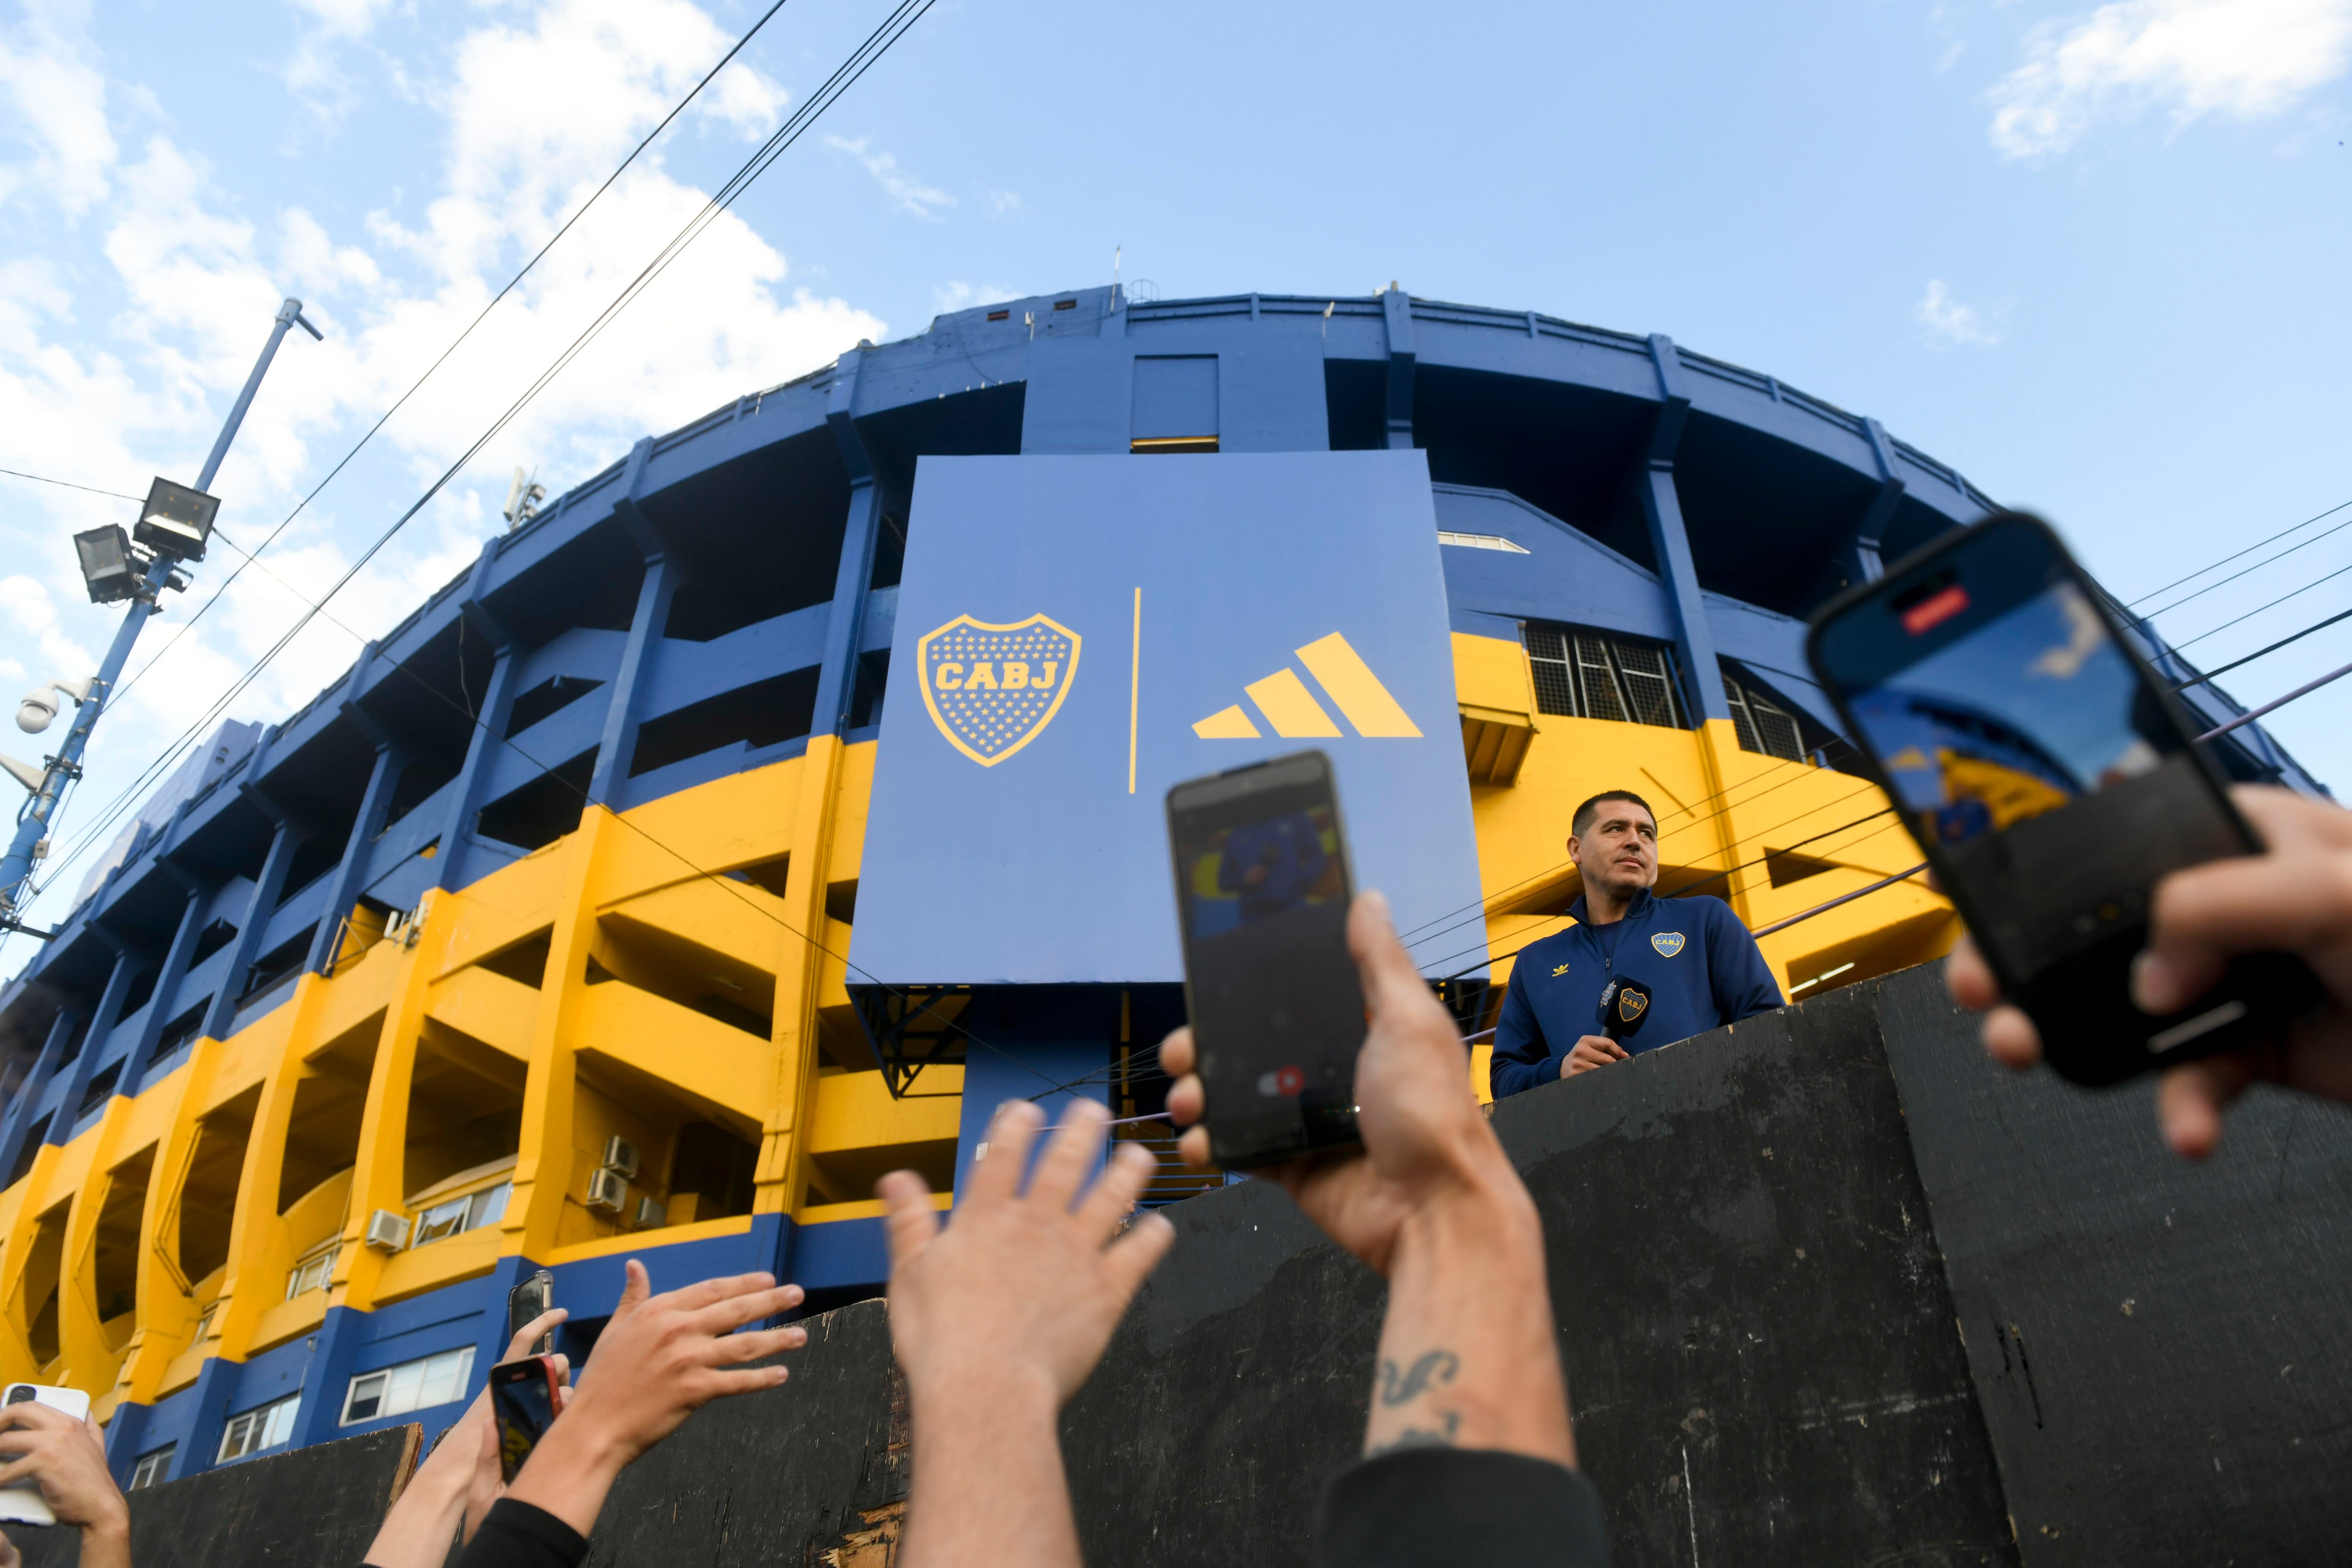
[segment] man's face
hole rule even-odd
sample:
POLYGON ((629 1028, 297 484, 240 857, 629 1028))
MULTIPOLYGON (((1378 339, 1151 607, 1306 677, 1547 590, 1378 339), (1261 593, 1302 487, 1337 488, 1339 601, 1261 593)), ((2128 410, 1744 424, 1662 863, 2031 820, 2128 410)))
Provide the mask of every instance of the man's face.
POLYGON ((1568 839, 1568 850, 1588 887, 1598 885, 1621 897, 1655 885, 1658 870, 1655 821, 1644 808, 1629 801, 1612 800, 1602 802, 1586 833, 1568 839))

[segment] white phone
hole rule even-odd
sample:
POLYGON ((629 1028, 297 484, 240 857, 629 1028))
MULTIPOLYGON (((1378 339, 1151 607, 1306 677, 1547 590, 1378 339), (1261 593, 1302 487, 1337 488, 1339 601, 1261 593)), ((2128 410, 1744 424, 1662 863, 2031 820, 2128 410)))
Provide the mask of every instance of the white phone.
MULTIPOLYGON (((28 1479, 0 1486, 0 1521, 47 1526, 56 1524, 56 1516, 37 1482, 28 1479)), ((74 1388, 17 1383, 7 1385, 0 1405, 33 1402, 55 1408, 79 1421, 88 1416, 90 1402, 88 1394, 74 1388)), ((0 1459, 12 1459, 17 1456, 0 1454, 0 1459)))

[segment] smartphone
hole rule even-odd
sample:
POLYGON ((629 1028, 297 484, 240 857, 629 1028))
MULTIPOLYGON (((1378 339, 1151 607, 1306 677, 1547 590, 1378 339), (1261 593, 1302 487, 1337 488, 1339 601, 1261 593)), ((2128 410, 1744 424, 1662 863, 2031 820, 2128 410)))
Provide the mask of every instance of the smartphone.
MULTIPOLYGON (((509 1294, 509 1339, 537 1318, 552 1309, 552 1272, 542 1268, 522 1280, 509 1294)), ((533 1355, 551 1354, 555 1337, 551 1330, 533 1342, 530 1350, 533 1355)))
POLYGON ((501 1468, 505 1479, 511 1483, 557 1415, 557 1379, 552 1362, 545 1355, 532 1355, 492 1366, 488 1377, 488 1390, 498 1433, 501 1468))
MULTIPOLYGON (((48 1526, 56 1524, 56 1517, 37 1482, 28 1479, 0 1487, 0 1522, 48 1526)), ((6 1385, 5 1395, 0 1395, 0 1405, 36 1403, 55 1408, 77 1420, 87 1418, 90 1404, 89 1394, 74 1388, 18 1383, 6 1385)), ((0 1463, 12 1461, 22 1456, 0 1451, 0 1463)), ((5 1444, 5 1436, 0 1434, 0 1444, 5 1444)))
POLYGON ((1822 608, 1809 630, 1808 658, 1874 775, 1897 806, 2007 994, 2035 1020, 2050 1066, 2074 1082, 2096 1086, 2247 1043, 2315 1004, 2322 988, 2300 961, 2281 953, 2242 958, 2213 990, 2178 1015, 2143 1015, 2128 1002, 2128 966, 2144 945, 2153 885, 2171 871, 2262 847, 2228 797, 2225 776, 2197 741, 2188 710, 2123 637, 2099 590, 2040 519, 2011 511, 1948 535, 1822 608))
POLYGON ((1329 759, 1314 750, 1179 784, 1170 790, 1166 803, 1185 966, 1187 1000, 1205 1100, 1203 1117, 1217 1163, 1240 1167, 1357 1142, 1354 1067, 1366 1033, 1366 1009, 1357 968, 1345 942, 1352 881, 1329 759))

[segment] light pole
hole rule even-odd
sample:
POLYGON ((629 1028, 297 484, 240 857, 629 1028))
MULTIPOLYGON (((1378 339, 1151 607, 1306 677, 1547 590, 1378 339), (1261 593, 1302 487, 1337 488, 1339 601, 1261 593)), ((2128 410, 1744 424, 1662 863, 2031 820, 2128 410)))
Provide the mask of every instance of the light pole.
POLYGON ((289 328, 298 325, 320 341, 323 335, 301 313, 301 300, 285 299, 259 357, 227 416, 193 490, 158 479, 142 513, 133 544, 118 526, 77 537, 93 596, 132 601, 96 676, 85 683, 53 683, 36 691, 20 710, 19 726, 37 731, 56 708, 53 688, 76 699, 79 710, 68 734, 37 774, 29 765, 0 757, 7 771, 30 791, 0 867, 0 935, 19 930, 45 939, 52 935, 22 921, 23 895, 34 867, 47 852, 49 825, 68 783, 81 776, 80 758, 146 618, 158 612, 163 588, 184 589, 188 579, 178 563, 202 558, 217 501, 206 493, 289 328), (140 544, 152 552, 142 562, 140 544))

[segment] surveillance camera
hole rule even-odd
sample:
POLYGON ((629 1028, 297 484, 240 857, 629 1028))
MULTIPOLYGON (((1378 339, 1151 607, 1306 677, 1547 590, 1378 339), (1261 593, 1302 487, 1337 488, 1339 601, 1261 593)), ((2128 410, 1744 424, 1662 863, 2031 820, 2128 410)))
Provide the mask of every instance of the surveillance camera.
POLYGON ((44 686, 26 695, 22 700, 16 718, 17 726, 24 732, 37 734, 46 731, 58 714, 57 699, 51 688, 44 686))

